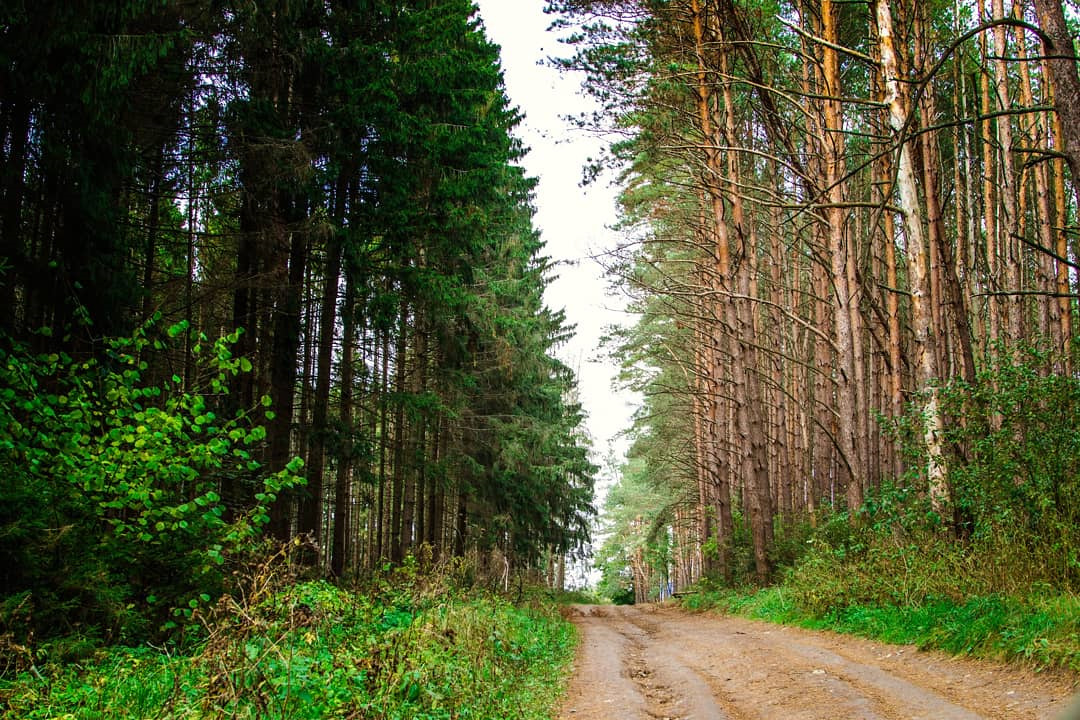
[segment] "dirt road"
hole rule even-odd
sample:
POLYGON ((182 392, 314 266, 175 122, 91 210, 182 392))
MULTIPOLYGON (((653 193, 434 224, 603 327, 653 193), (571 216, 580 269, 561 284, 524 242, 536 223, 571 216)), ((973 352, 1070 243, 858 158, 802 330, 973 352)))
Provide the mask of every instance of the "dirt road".
POLYGON ((1075 690, 1075 677, 1042 674, 848 637, 800 630, 711 614, 688 614, 674 608, 651 606, 577 606, 570 611, 582 637, 570 690, 561 710, 560 720, 707 720, 914 719, 940 720, 1058 718, 1075 690))

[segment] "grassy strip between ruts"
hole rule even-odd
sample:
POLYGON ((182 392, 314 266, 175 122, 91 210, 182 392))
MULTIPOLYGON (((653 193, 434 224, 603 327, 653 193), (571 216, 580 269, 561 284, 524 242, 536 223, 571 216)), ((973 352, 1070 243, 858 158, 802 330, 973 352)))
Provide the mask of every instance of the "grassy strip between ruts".
POLYGON ((107 650, 80 665, 47 666, 0 683, 0 718, 285 718, 476 719, 515 718, 527 720, 551 717, 574 650, 575 630, 547 604, 518 607, 495 595, 466 593, 423 593, 402 589, 354 593, 320 582, 301 584, 246 608, 221 602, 216 618, 207 622, 207 636, 191 654, 179 656, 149 648, 107 650))
POLYGON ((1062 668, 1080 671, 1080 597, 1033 591, 1030 596, 1021 598, 999 595, 970 597, 958 602, 948 598, 931 598, 917 606, 864 606, 857 603, 816 613, 800 606, 793 593, 781 585, 758 590, 710 590, 687 596, 681 601, 684 607, 694 610, 715 609, 754 619, 858 635, 896 644, 912 644, 924 649, 939 649, 953 654, 1023 663, 1037 669, 1062 668))

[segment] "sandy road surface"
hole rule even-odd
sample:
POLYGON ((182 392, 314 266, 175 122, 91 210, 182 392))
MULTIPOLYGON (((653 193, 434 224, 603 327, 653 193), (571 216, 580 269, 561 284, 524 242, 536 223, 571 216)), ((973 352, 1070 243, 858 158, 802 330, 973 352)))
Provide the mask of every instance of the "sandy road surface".
POLYGON ((582 636, 571 687, 562 707, 561 720, 707 720, 914 719, 940 720, 1058 718, 1077 689, 1073 676, 1041 674, 849 637, 782 627, 712 614, 688 614, 674 608, 651 606, 577 606, 569 611, 582 636))

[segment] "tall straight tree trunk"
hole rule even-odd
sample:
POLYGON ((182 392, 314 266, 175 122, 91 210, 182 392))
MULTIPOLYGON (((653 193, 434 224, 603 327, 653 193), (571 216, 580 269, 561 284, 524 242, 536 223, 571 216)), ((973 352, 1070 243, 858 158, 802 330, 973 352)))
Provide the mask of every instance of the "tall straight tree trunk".
MULTIPOLYGON (((1036 219, 1035 226, 1036 236, 1041 247, 1054 251, 1056 243, 1053 226, 1054 211, 1050 183, 1049 162, 1039 162, 1024 172, 1032 176, 1034 186, 1036 219)), ((1031 66, 1027 49, 1027 36, 1023 27, 1014 27, 1014 34, 1020 77, 1020 103, 1029 108, 1035 106, 1031 66)), ((1060 313, 1060 304, 1054 301, 1036 303, 1039 326, 1038 336, 1048 337, 1055 347, 1062 347, 1060 313)), ((1034 253, 1038 290, 1052 294, 1057 290, 1056 265, 1054 258, 1047 252, 1034 253)), ((1032 148, 1039 148, 1047 146, 1047 129, 1044 123, 1045 114, 1040 111, 1027 120, 1028 128, 1024 135, 1025 143, 1032 148)), ((1014 1, 1013 8, 1013 17, 1022 20, 1022 4, 1014 1)))
MULTIPOLYGON (((260 327, 259 293, 256 282, 264 264, 261 257, 263 222, 251 192, 243 192, 241 201, 234 275, 234 284, 231 323, 238 335, 232 351, 236 356, 250 359, 255 368, 252 372, 239 373, 231 378, 229 398, 237 411, 255 406, 256 388, 261 386, 262 366, 258 359, 259 339, 263 333, 260 327)), ((249 506, 254 494, 251 484, 240 478, 234 478, 223 484, 222 493, 225 505, 232 511, 239 511, 249 506)))
MULTIPOLYGON (((433 559, 437 559, 438 548, 436 527, 437 497, 441 483, 437 481, 437 476, 432 475, 428 478, 426 495, 424 499, 425 507, 424 515, 425 521, 422 529, 424 542, 431 546, 433 559)), ((443 429, 443 420, 441 416, 437 415, 434 422, 431 441, 432 447, 432 463, 438 463, 438 457, 443 429)))
MULTIPOLYGON (((1056 263, 1057 287, 1061 329, 1062 346, 1058 348, 1064 355, 1064 372, 1072 373, 1073 359, 1071 344, 1073 338, 1072 321, 1072 303, 1069 265, 1060 259, 1056 263)), ((1065 164, 1061 157, 1056 157, 1051 161, 1053 183, 1054 205, 1055 249, 1059 258, 1068 258, 1068 235, 1066 228, 1068 214, 1066 197, 1065 164)), ((1062 133, 1060 117, 1055 113, 1052 125, 1054 138, 1062 138, 1062 133)), ((1050 88, 1053 93, 1053 82, 1049 82, 1050 88)))
POLYGON ((301 498, 299 512, 299 532, 312 534, 320 541, 326 437, 328 430, 328 413, 329 409, 333 353, 337 322, 338 288, 341 270, 342 247, 341 236, 346 202, 347 184, 343 174, 336 189, 335 228, 327 242, 320 315, 318 345, 316 363, 316 382, 313 401, 312 418, 307 461, 307 496, 301 498))
MULTIPOLYGON (((1020 293, 1023 289, 1022 283, 1019 244, 1016 238, 1020 222, 1017 183, 1013 157, 1014 146, 1011 116, 1003 115, 997 119, 997 133, 1001 157, 999 184, 1002 200, 1001 206, 1004 213, 1003 226, 999 235, 999 262, 1003 268, 1005 291, 1013 294, 1007 295, 1004 302, 1006 327, 1011 342, 1019 342, 1024 336, 1024 320, 1020 293)), ((1008 48, 1006 27, 998 25, 993 28, 995 51, 995 92, 997 101, 1003 111, 1011 110, 1011 99, 1007 61, 1008 48)), ((1006 19, 1003 0, 992 0, 993 19, 1006 19)))
POLYGON ((861 413, 866 412, 864 388, 860 384, 861 317, 858 311, 859 295, 855 269, 856 253, 851 236, 847 229, 844 205, 845 148, 843 123, 839 99, 842 93, 838 54, 834 47, 840 44, 837 23, 839 8, 832 0, 821 0, 822 36, 826 42, 822 47, 822 87, 823 123, 821 130, 826 208, 824 209, 828 253, 831 260, 831 281, 834 303, 833 326, 837 357, 836 406, 838 417, 837 442, 845 472, 847 505, 854 517, 863 500, 866 460, 863 438, 859 430, 861 413))
MULTIPOLYGON (((287 261, 278 276, 285 283, 276 291, 277 300, 275 304, 270 369, 270 391, 275 415, 268 428, 268 440, 270 452, 270 468, 275 471, 284 468, 289 461, 293 451, 292 432, 295 421, 295 396, 297 377, 297 361, 300 344, 301 305, 307 255, 307 238, 303 232, 295 230, 286 233, 287 261)), ((289 540, 292 521, 292 493, 281 493, 271 508, 270 530, 278 540, 289 540)))
MULTIPOLYGON (((885 282, 887 286, 885 299, 887 323, 887 342, 888 374, 886 382, 889 412, 892 418, 899 419, 903 413, 903 364, 901 322, 899 304, 900 295, 894 219, 892 211, 886 210, 883 214, 882 223, 884 239, 885 282)), ((885 178, 891 177, 890 169, 887 165, 875 164, 875 185, 880 188, 885 186, 885 178)), ((903 472, 901 453, 893 452, 891 469, 895 477, 899 478, 903 472)))
MULTIPOLYGON (((975 129, 961 126, 958 130, 959 139, 957 143, 963 162, 957 162, 956 175, 956 189, 958 211, 957 230, 958 249, 954 259, 954 272, 961 281, 961 289, 968 301, 967 306, 974 311, 975 300, 984 284, 979 268, 980 223, 979 158, 975 139, 982 136, 975 129)), ((957 107, 970 108, 973 102, 969 98, 969 76, 958 67, 956 73, 957 107)), ((985 348, 987 333, 986 324, 968 319, 972 346, 985 348)), ((982 308, 987 307, 984 301, 982 308)))
MULTIPOLYGON (((986 330, 981 333, 986 340, 984 352, 989 349, 990 344, 998 341, 1001 335, 1000 324, 1000 299, 995 293, 1001 289, 998 274, 998 255, 996 251, 1000 224, 998 217, 998 199, 996 179, 995 141, 991 117, 990 76, 986 66, 990 55, 986 34, 979 34, 980 55, 983 61, 980 70, 980 113, 979 134, 982 157, 983 190, 981 199, 984 230, 982 251, 984 275, 984 289, 989 291, 986 301, 986 330)), ((986 17, 985 0, 977 0, 978 18, 986 17)))
MULTIPOLYGON (((924 132, 918 138, 918 154, 913 158, 922 180, 931 268, 937 279, 934 305, 940 313, 934 319, 932 333, 935 338, 950 338, 957 346, 956 359, 949 356, 942 342, 937 343, 937 358, 939 374, 953 361, 959 360, 960 374, 967 382, 974 382, 976 371, 968 309, 960 282, 955 270, 954 247, 950 244, 941 202, 941 184, 939 170, 942 164, 937 144, 936 133, 924 132)), ((923 45, 924 24, 921 15, 923 8, 916 7, 915 31, 917 35, 914 54, 916 67, 925 67, 928 61, 923 45)), ((938 110, 932 93, 922 93, 919 108, 923 118, 938 118, 938 110)))
POLYGON ((907 266, 911 298, 914 362, 918 390, 926 395, 923 411, 925 420, 924 440, 928 451, 927 482, 934 509, 940 512, 949 499, 942 449, 941 433, 942 429, 938 393, 935 382, 938 375, 930 309, 927 305, 929 296, 928 248, 921 221, 922 213, 912 153, 912 140, 903 135, 908 121, 905 96, 901 92, 901 78, 894 46, 892 15, 888 0, 875 0, 881 63, 890 125, 899 144, 899 156, 896 177, 907 242, 907 266))
POLYGON ((391 562, 400 563, 403 559, 402 545, 405 531, 402 526, 402 509, 406 471, 405 464, 405 449, 408 432, 405 421, 405 395, 406 391, 408 322, 409 306, 403 295, 399 310, 400 314, 395 356, 395 403, 392 462, 392 485, 389 534, 391 562))
MULTIPOLYGON (((815 511, 821 498, 827 496, 831 503, 834 499, 834 486, 833 459, 840 445, 836 440, 839 426, 836 418, 835 395, 837 388, 832 378, 835 361, 833 355, 835 341, 827 342, 816 334, 807 334, 806 339, 812 355, 809 361, 813 369, 808 376, 809 415, 807 419, 810 424, 808 498, 811 514, 815 511)), ((835 330, 839 321, 831 317, 836 304, 828 300, 836 295, 831 283, 832 265, 838 258, 831 257, 828 265, 815 257, 807 263, 805 271, 807 281, 806 294, 811 299, 808 313, 811 325, 822 329, 831 327, 835 330)), ((810 178, 826 176, 824 140, 826 134, 823 112, 806 112, 806 134, 816 148, 808 162, 808 175, 800 184, 809 199, 817 193, 810 178)), ((804 62, 799 82, 806 98, 824 97, 816 63, 804 62)), ((809 252, 816 256, 828 254, 829 228, 819 222, 812 227, 809 252)), ((820 8, 812 10, 803 4, 800 13, 805 24, 820 8)), ((802 48, 807 57, 814 57, 814 47, 805 39, 802 48)), ((810 28, 812 35, 821 31, 817 28, 810 28)))
MULTIPOLYGON (((696 514, 697 528, 697 554, 700 571, 703 575, 711 575, 716 569, 718 559, 705 555, 704 544, 713 536, 714 528, 713 486, 717 482, 709 438, 710 426, 709 421, 710 405, 716 400, 708 395, 708 374, 712 364, 708 337, 706 300, 696 312, 698 318, 693 325, 694 340, 692 373, 687 382, 690 389, 693 419, 694 467, 698 490, 696 514)), ((704 246, 704 204, 699 202, 699 220, 696 232, 700 244, 704 246)), ((700 286, 703 290, 708 287, 708 276, 700 267, 698 273, 700 286)))
MULTIPOLYGON (((779 208, 774 208, 771 219, 771 237, 769 256, 771 263, 769 281, 770 292, 769 321, 774 346, 777 352, 772 361, 773 379, 775 383, 772 424, 777 435, 777 441, 773 443, 777 451, 775 464, 770 476, 775 478, 776 501, 775 508, 785 524, 793 522, 792 501, 792 488, 793 474, 790 469, 791 446, 787 415, 788 399, 783 356, 789 352, 787 337, 791 327, 785 320, 780 310, 784 305, 784 276, 786 265, 783 261, 783 253, 780 228, 781 224, 779 208)), ((774 177, 778 172, 776 164, 772 163, 770 169, 774 177)))
MULTIPOLYGON (((726 167, 727 193, 731 206, 731 226, 724 217, 717 217, 718 242, 729 248, 733 239, 738 253, 738 261, 733 284, 737 286, 738 296, 727 304, 736 310, 730 325, 737 334, 738 353, 735 368, 738 434, 742 442, 742 477, 746 485, 744 501, 749 511, 757 582, 763 585, 767 583, 771 574, 770 552, 773 544, 773 512, 762 391, 754 314, 756 286, 753 235, 743 206, 739 165, 737 154, 728 149, 726 167)), ((737 135, 735 116, 736 110, 729 77, 730 46, 724 44, 724 37, 716 33, 721 42, 720 53, 721 94, 726 120, 725 146, 733 146, 737 135)))
MULTIPOLYGON (((316 284, 313 263, 308 261, 302 286, 303 298, 299 333, 302 339, 299 348, 297 388, 299 392, 298 407, 294 415, 294 432, 293 441, 297 454, 306 462, 310 450, 313 396, 316 377, 315 367, 319 341, 317 325, 320 315, 316 300, 316 284)), ((326 505, 321 494, 323 483, 321 479, 318 484, 320 494, 317 499, 313 497, 310 482, 296 493, 297 533, 301 532, 299 526, 301 515, 310 498, 317 503, 319 509, 316 513, 315 531, 306 538, 312 541, 317 552, 306 554, 302 561, 321 564, 326 555, 317 546, 319 540, 323 539, 322 510, 326 505)), ((310 471, 306 463, 303 471, 307 475, 310 471)))
MULTIPOLYGON (((724 175, 716 145, 712 117, 712 94, 706 59, 705 18, 699 0, 691 0, 693 27, 697 65, 696 84, 696 99, 697 119, 704 146, 705 165, 703 199, 708 211, 705 233, 711 233, 711 241, 704 246, 711 248, 713 267, 711 273, 714 307, 723 308, 716 316, 717 326, 712 330, 713 366, 708 372, 717 384, 724 376, 726 368, 721 362, 728 335, 737 325, 731 296, 729 244, 721 192, 716 179, 724 175)), ((717 545, 719 550, 718 564, 724 577, 729 578, 732 571, 728 548, 734 531, 730 504, 731 490, 729 482, 731 464, 719 475, 716 489, 718 510, 717 545)), ((720 422, 720 402, 714 402, 714 452, 723 452, 722 448, 726 445, 717 433, 729 425, 720 422)), ((714 384, 714 398, 722 397, 714 384)))
MULTIPOLYGON (((936 155, 937 132, 926 132, 919 135, 917 148, 912 151, 918 179, 922 182, 922 194, 925 210, 925 223, 930 261, 930 286, 929 305, 931 309, 932 335, 939 340, 935 345, 937 366, 942 374, 948 373, 950 356, 948 345, 952 336, 945 326, 947 316, 943 274, 945 269, 937 259, 946 240, 945 223, 938 189, 936 155)), ((911 47, 912 65, 916 68, 926 67, 925 47, 926 41, 922 6, 915 5, 912 12, 911 47)), ((937 117, 933 94, 926 92, 919 97, 918 111, 924 119, 937 117)))
MULTIPOLYGON (((709 303, 708 294, 709 280, 707 271, 703 266, 697 269, 698 284, 702 291, 700 304, 695 311, 697 318, 693 324, 693 334, 694 340, 692 377, 688 382, 692 395, 695 471, 698 488, 697 519, 697 556, 701 575, 711 575, 718 567, 717 559, 704 553, 705 544, 714 534, 714 485, 718 482, 713 449, 710 443, 710 409, 716 398, 709 395, 709 373, 712 366, 712 357, 707 316, 709 303)), ((704 199, 699 195, 698 212, 698 222, 695 232, 700 247, 707 247, 705 207, 704 199)))
POLYGON ((386 514, 384 510, 386 491, 389 420, 389 364, 390 332, 386 327, 381 330, 381 371, 380 376, 378 434, 378 452, 377 501, 373 504, 374 516, 372 535, 375 542, 372 555, 372 563, 382 562, 386 557, 386 548, 384 544, 384 531, 386 514))
POLYGON ((692 404, 694 444, 695 472, 698 487, 697 522, 698 549, 702 574, 711 574, 713 567, 713 558, 706 558, 702 550, 703 544, 713 535, 713 511, 711 487, 713 482, 710 476, 710 460, 706 436, 707 424, 706 418, 709 401, 705 396, 706 386, 703 374, 708 365, 705 347, 701 340, 701 328, 695 327, 695 335, 698 342, 694 352, 695 361, 691 400, 692 404))
POLYGON ((340 376, 339 425, 343 430, 335 483, 330 570, 333 577, 341 577, 345 570, 348 551, 348 533, 350 526, 350 505, 352 470, 353 384, 354 380, 353 357, 353 345, 356 332, 356 325, 353 305, 354 295, 352 272, 346 276, 344 297, 342 303, 342 317, 343 323, 340 376))
POLYGON ((1040 26, 1044 34, 1043 42, 1054 90, 1054 105, 1061 123, 1061 133, 1057 136, 1063 140, 1063 148, 1069 167, 1076 201, 1080 206, 1080 76, 1078 76, 1075 46, 1065 18, 1064 3, 1060 0, 1034 0, 1040 26))
MULTIPOLYGON (((259 269, 258 253, 259 239, 256 235, 260 230, 255 217, 257 211, 253 206, 253 202, 246 193, 241 203, 237 251, 235 268, 232 325, 239 333, 234 349, 236 355, 254 360, 258 330, 258 312, 255 279, 259 269)), ((242 373, 235 376, 230 393, 240 408, 254 407, 255 381, 254 373, 242 373)))
POLYGON ((158 247, 158 237, 160 226, 160 208, 162 193, 161 183, 164 170, 164 163, 166 148, 161 145, 155 155, 150 193, 145 245, 142 289, 143 293, 142 322, 148 322, 153 312, 154 300, 152 289, 155 270, 155 260, 158 247))
MULTIPOLYGON (((204 324, 195 322, 194 289, 196 266, 196 220, 198 206, 195 155, 193 144, 189 142, 186 148, 187 205, 186 212, 187 231, 186 236, 186 274, 184 284, 184 295, 185 317, 190 327, 198 327, 204 324)), ((194 333, 186 332, 184 338, 183 380, 185 390, 191 390, 194 371, 193 339, 194 333)), ((194 103, 189 97, 189 102, 194 103)))
POLYGON ((467 544, 468 512, 468 497, 463 489, 459 489, 457 499, 457 504, 455 518, 453 544, 453 555, 460 558, 465 556, 467 544))
POLYGON ((5 103, 4 114, 7 121, 7 138, 0 134, 0 143, 9 146, 2 166, 3 200, 3 216, 0 222, 0 258, 13 268, 0 284, 0 307, 6 308, 0 315, 0 328, 11 334, 15 330, 18 317, 15 288, 17 277, 26 271, 22 222, 27 153, 27 142, 30 125, 31 107, 23 98, 18 98, 5 103))
MULTIPOLYGON (((791 399, 789 417, 789 430, 792 440, 790 472, 792 476, 792 508, 794 512, 806 511, 813 526, 816 522, 811 495, 808 491, 808 485, 812 480, 812 462, 810 414, 813 410, 812 374, 813 362, 813 341, 810 333, 805 327, 793 326, 790 337, 791 354, 798 360, 788 370, 786 396, 791 399)), ((807 321, 807 313, 812 311, 812 300, 805 291, 805 260, 800 253, 792 266, 786 296, 793 315, 807 321)))
MULTIPOLYGON (((830 503, 834 502, 835 488, 834 457, 836 453, 832 394, 833 386, 831 382, 832 350, 828 343, 815 336, 809 339, 813 349, 814 365, 811 375, 812 399, 810 410, 813 427, 811 480, 813 500, 816 507, 819 500, 827 498, 830 503)), ((820 329, 831 325, 830 304, 826 300, 830 293, 826 273, 818 271, 811 274, 814 319, 813 324, 820 329)))
MULTIPOLYGON (((403 468, 404 476, 402 495, 402 506, 400 539, 401 553, 404 558, 412 551, 416 537, 415 528, 418 486, 421 482, 424 464, 421 455, 424 445, 426 413, 421 413, 416 420, 416 427, 410 428, 408 440, 408 453, 407 468, 403 468)), ((416 357, 415 381, 413 385, 413 394, 418 397, 426 392, 427 372, 427 341, 426 330, 417 311, 414 318, 415 353, 416 357)))

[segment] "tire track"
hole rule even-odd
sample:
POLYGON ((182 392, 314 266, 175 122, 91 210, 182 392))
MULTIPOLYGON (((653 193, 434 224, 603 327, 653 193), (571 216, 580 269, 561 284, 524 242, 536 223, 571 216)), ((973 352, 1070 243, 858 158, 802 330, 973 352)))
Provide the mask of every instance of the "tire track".
MULTIPOLYGON (((787 642, 779 642, 774 632, 766 632, 744 636, 742 652, 760 654, 785 669, 796 690, 802 689, 820 700, 824 692, 830 695, 829 701, 835 710, 842 704, 845 716, 887 720, 903 718, 933 718, 937 720, 980 720, 981 716, 967 708, 954 704, 944 697, 886 672, 875 666, 852 662, 831 651, 787 638, 787 642)), ((668 630, 682 642, 692 642, 692 636, 683 629, 682 618, 678 618, 668 630)))
MULTIPOLYGON (((664 637, 686 665, 707 678, 714 694, 726 696, 726 705, 741 718, 859 718, 863 720, 898 720, 909 717, 892 711, 888 703, 836 673, 787 654, 741 630, 725 634, 706 633, 712 642, 701 643, 701 632, 684 630, 681 623, 651 618, 647 612, 626 617, 628 622, 647 628, 664 637)), ((679 614, 677 620, 689 620, 695 617, 679 614)))
POLYGON ((858 718, 864 720, 910 720, 914 718, 941 720, 1050 720, 1063 711, 1078 679, 1077 675, 1034 675, 1015 668, 968 661, 827 633, 816 633, 712 614, 690 614, 668 607, 582 607, 571 611, 583 637, 576 675, 560 717, 564 720, 635 720, 639 718, 679 720, 820 720, 827 718, 858 718))
POLYGON ((746 716, 738 712, 734 706, 713 689, 706 676, 689 665, 676 653, 669 652, 664 642, 657 642, 654 631, 628 617, 620 631, 630 642, 629 666, 632 676, 639 686, 648 703, 647 710, 652 717, 664 720, 686 720, 712 718, 719 720, 745 720, 746 716))

